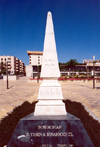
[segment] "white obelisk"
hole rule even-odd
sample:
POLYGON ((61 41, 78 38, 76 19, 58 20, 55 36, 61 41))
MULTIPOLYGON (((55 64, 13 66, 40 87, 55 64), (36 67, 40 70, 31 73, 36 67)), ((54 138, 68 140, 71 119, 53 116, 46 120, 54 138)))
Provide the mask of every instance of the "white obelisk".
POLYGON ((61 85, 59 84, 57 79, 60 77, 60 73, 58 63, 56 47, 54 32, 52 17, 52 16, 51 12, 48 12, 47 16, 47 20, 45 33, 44 48, 43 55, 43 59, 41 73, 41 78, 43 78, 43 83, 40 85, 38 97, 38 103, 36 104, 35 111, 34 115, 66 115, 67 113, 65 109, 65 104, 62 102, 63 98, 62 94, 61 85))

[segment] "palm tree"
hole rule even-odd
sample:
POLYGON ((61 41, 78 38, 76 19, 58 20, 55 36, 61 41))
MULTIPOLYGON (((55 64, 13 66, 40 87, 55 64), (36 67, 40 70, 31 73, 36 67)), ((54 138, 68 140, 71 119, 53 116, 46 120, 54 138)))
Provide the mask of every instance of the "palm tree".
POLYGON ((70 59, 67 63, 66 61, 66 65, 71 68, 72 68, 72 77, 73 75, 73 67, 75 67, 75 65, 79 64, 77 60, 75 59, 70 59))

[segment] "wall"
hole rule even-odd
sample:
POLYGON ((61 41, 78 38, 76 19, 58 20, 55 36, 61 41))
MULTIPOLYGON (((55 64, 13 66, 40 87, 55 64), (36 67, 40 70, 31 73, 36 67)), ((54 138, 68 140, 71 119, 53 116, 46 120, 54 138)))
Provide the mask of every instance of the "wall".
POLYGON ((32 72, 33 74, 32 67, 31 65, 27 65, 26 68, 26 76, 28 77, 32 77, 33 76, 32 72))
MULTIPOLYGON (((8 80, 18 80, 19 79, 19 75, 15 75, 11 76, 8 76, 8 80)), ((7 75, 5 75, 4 77, 3 75, 3 80, 7 80, 7 75)))

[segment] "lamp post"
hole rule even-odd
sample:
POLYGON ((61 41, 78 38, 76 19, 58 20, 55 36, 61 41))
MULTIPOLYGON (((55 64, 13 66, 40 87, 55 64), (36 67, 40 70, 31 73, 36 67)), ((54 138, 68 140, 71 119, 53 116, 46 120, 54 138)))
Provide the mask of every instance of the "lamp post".
POLYGON ((86 77, 87 75, 87 62, 86 64, 86 77))
POLYGON ((8 86, 8 57, 6 58, 7 62, 6 60, 7 66, 7 89, 9 89, 8 86))
POLYGON ((38 73, 37 78, 37 83, 39 83, 39 66, 37 66, 37 75, 38 73))
POLYGON ((93 56, 93 89, 95 89, 95 79, 94 68, 94 64, 95 56, 93 56))

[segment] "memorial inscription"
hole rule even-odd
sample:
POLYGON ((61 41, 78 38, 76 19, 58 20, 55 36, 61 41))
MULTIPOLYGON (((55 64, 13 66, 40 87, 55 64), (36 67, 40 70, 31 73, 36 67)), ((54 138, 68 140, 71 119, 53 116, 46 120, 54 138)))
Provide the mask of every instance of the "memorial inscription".
POLYGON ((7 147, 12 147, 12 145, 14 145, 20 147, 76 147, 80 146, 85 147, 94 147, 89 137, 80 120, 77 118, 69 114, 66 116, 62 116, 60 117, 56 116, 56 120, 53 116, 46 117, 44 116, 40 117, 37 117, 40 119, 38 119, 31 114, 25 118, 22 119, 19 123, 7 147))
POLYGON ((47 97, 49 98, 53 97, 51 98, 55 97, 53 98, 57 97, 56 98, 62 97, 61 93, 60 92, 61 87, 41 87, 39 90, 39 95, 40 93, 39 97, 42 97, 47 99, 47 97))
POLYGON ((45 65, 48 66, 55 66, 55 59, 49 58, 50 59, 45 59, 45 65))

